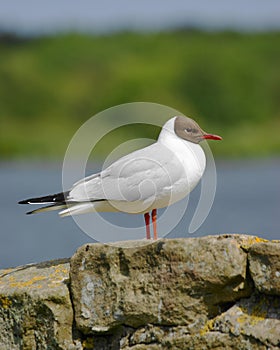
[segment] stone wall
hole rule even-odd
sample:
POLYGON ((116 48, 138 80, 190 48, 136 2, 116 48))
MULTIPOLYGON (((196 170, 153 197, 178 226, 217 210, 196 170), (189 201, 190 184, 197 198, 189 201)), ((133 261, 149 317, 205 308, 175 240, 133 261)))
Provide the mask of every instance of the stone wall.
POLYGON ((243 235, 223 235, 184 239, 163 239, 150 243, 146 241, 117 242, 111 245, 90 244, 80 247, 71 259, 58 260, 0 271, 0 350, 18 350, 65 349, 69 350, 110 349, 138 350, 169 349, 175 350, 198 349, 280 349, 280 242, 269 242, 256 237, 243 235))

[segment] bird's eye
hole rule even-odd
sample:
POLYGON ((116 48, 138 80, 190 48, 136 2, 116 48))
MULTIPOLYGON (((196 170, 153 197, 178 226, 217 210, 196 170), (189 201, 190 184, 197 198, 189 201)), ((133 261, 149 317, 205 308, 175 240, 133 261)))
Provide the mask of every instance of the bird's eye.
POLYGON ((190 133, 191 131, 192 133, 192 129, 190 128, 186 128, 185 131, 190 133))

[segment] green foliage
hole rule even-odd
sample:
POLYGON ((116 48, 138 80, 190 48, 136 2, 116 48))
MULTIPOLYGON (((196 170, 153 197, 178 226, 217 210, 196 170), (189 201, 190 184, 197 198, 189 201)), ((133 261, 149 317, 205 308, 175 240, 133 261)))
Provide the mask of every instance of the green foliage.
MULTIPOLYGON (((255 34, 219 33, 205 33, 193 31, 178 31, 169 33, 151 34, 121 33, 108 36, 91 36, 72 34, 55 37, 26 40, 0 40, 0 157, 21 156, 60 156, 65 152, 67 145, 77 128, 91 116, 100 111, 118 104, 137 101, 147 101, 168 105, 197 120, 205 130, 224 136, 223 144, 211 143, 216 154, 224 156, 261 155, 275 154, 280 152, 280 139, 277 133, 280 128, 280 33, 255 34)), ((132 136, 146 137, 152 134, 151 129, 143 136, 143 128, 137 128, 132 136)), ((98 149, 105 154, 111 148, 110 141, 98 149)), ((112 144, 116 143, 117 133, 112 140, 112 144)))

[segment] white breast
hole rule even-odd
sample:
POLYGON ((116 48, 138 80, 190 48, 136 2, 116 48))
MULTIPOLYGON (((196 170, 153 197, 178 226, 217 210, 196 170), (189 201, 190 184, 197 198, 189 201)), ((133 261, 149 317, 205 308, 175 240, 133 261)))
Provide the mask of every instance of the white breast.
POLYGON ((182 139, 177 136, 174 132, 174 125, 175 117, 167 122, 162 130, 158 140, 158 142, 162 144, 170 150, 178 159, 184 170, 182 174, 181 179, 175 184, 173 189, 174 193, 174 199, 173 203, 183 198, 191 192, 200 180, 204 172, 206 165, 206 158, 203 150, 199 144, 193 143, 182 139))

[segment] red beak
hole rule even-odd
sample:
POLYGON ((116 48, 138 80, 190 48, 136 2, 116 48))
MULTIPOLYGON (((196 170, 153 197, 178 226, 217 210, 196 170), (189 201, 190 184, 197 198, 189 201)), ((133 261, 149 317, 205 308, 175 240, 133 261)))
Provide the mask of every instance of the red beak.
POLYGON ((221 137, 217 135, 208 134, 204 134, 202 137, 204 138, 202 139, 207 139, 218 140, 222 140, 222 137, 221 137))

